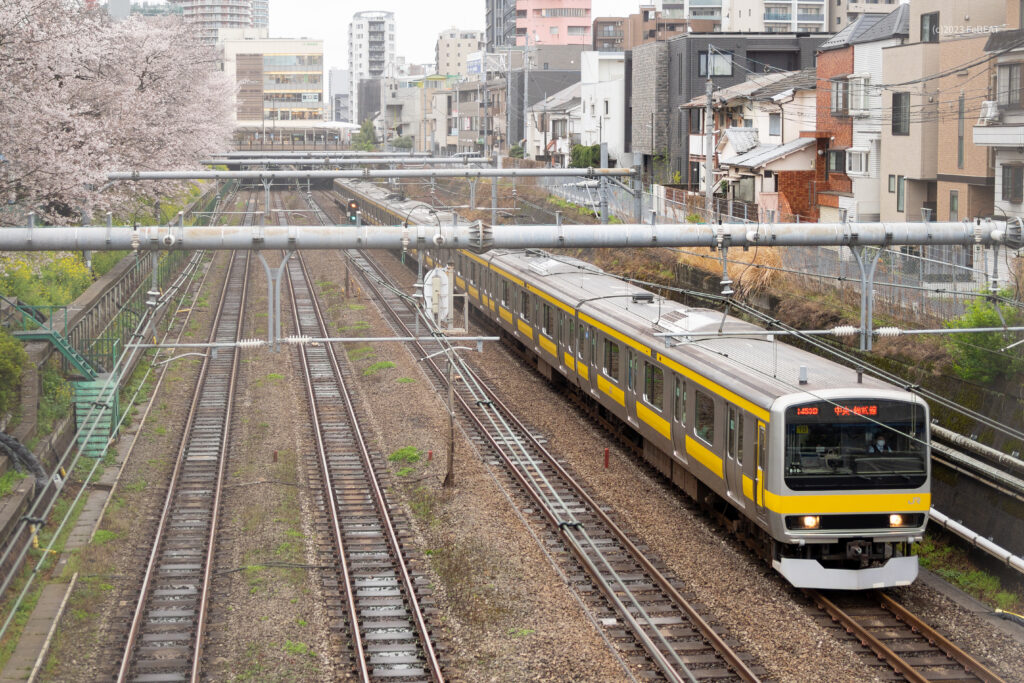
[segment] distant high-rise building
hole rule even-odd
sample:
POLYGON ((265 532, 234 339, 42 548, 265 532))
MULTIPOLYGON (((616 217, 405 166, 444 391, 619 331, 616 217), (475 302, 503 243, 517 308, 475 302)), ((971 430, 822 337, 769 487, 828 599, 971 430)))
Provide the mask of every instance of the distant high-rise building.
POLYGON ((252 26, 258 28, 269 28, 269 0, 252 0, 252 26))
MULTIPOLYGON (((382 11, 363 11, 354 14, 348 32, 351 110, 356 116, 361 116, 365 108, 361 108, 359 103, 361 92, 359 85, 360 81, 381 78, 390 64, 394 64, 396 56, 395 25, 394 13, 382 11)), ((361 123, 359 119, 352 123, 361 123)))
POLYGON ((516 0, 486 0, 486 34, 485 39, 487 52, 493 52, 498 48, 506 47, 515 44, 517 10, 516 5, 516 0))
POLYGON ((440 33, 435 48, 435 68, 437 74, 446 75, 461 75, 464 79, 467 75, 467 59, 470 54, 480 52, 483 48, 483 41, 484 35, 482 31, 463 30, 453 27, 440 33))
POLYGON ((255 13, 254 5, 261 3, 265 12, 269 0, 170 0, 170 2, 182 5, 185 22, 193 24, 204 38, 212 42, 216 41, 219 29, 239 29, 257 26, 254 22, 255 13))
POLYGON ((131 2, 131 0, 107 0, 107 13, 115 20, 123 20, 132 15, 147 17, 178 16, 183 16, 183 8, 181 4, 170 4, 146 1, 140 2, 131 2))
POLYGON ((528 44, 559 45, 591 45, 591 27, 592 23, 591 8, 591 0, 518 0, 515 5, 516 12, 515 29, 515 44, 520 46, 528 44))
POLYGON ((329 74, 330 120, 341 122, 352 122, 353 118, 351 107, 351 82, 349 70, 331 68, 329 74))

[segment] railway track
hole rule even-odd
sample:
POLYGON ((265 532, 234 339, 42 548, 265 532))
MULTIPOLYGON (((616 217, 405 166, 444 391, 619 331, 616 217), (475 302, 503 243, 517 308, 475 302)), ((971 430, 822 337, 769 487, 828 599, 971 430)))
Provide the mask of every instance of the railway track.
POLYGON ((998 683, 1002 679, 889 596, 879 591, 861 593, 823 592, 804 589, 805 594, 820 611, 820 619, 843 629, 863 646, 865 659, 877 659, 873 665, 887 670, 878 675, 920 683, 931 681, 983 681, 987 683, 998 683))
MULTIPOLYGON (((749 657, 736 651, 734 644, 700 614, 700 609, 686 600, 680 588, 666 575, 659 560, 648 557, 571 475, 569 471, 466 364, 460 364, 454 394, 473 438, 492 464, 500 465, 544 514, 551 531, 576 560, 567 573, 579 577, 581 567, 592 587, 583 591, 609 641, 614 641, 621 657, 638 677, 660 674, 670 681, 719 680, 757 680, 763 669, 747 664, 749 657)), ((346 255, 365 275, 366 284, 398 335, 409 336, 414 333, 416 312, 394 287, 381 286, 386 277, 365 253, 350 251, 346 255)), ((446 373, 440 363, 426 359, 437 391, 447 391, 446 373)), ((416 354, 423 357, 446 352, 440 342, 412 343, 416 354)))
MULTIPOLYGON (((161 681, 195 679, 199 677, 223 480, 225 476, 232 407, 238 366, 238 351, 232 350, 205 356, 185 428, 124 650, 118 680, 161 681)), ((214 342, 232 342, 240 339, 249 258, 248 253, 233 253, 210 340, 214 342)))
MULTIPOLYGON (((214 356, 209 353, 204 357, 151 547, 145 566, 145 572, 136 600, 116 675, 117 680, 156 681, 193 680, 199 679, 211 586, 221 491, 225 474, 235 380, 238 373, 238 352, 234 349, 214 356)), ((249 253, 232 253, 209 340, 213 342, 232 342, 240 339, 249 263, 249 253)), ((252 215, 257 197, 252 192, 246 202, 247 215, 252 215)))
MULTIPOLYGON (((320 553, 337 566, 337 585, 343 605, 339 615, 346 620, 354 672, 360 680, 444 680, 441 664, 426 621, 427 581, 409 566, 401 540, 407 533, 406 520, 393 509, 385 491, 389 486, 386 462, 371 455, 360 427, 364 417, 354 404, 347 386, 351 381, 351 369, 344 359, 339 360, 331 344, 302 344, 299 353, 315 437, 317 467, 309 474, 320 483, 329 544, 320 553)), ((295 329, 300 336, 317 338, 328 337, 325 321, 302 260, 298 255, 286 265, 295 329)))

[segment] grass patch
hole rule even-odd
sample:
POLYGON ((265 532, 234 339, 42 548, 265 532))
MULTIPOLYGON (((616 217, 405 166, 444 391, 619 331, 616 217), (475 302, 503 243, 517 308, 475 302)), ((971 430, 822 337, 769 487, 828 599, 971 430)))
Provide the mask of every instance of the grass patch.
POLYGON ((380 361, 375 363, 374 363, 365 369, 363 373, 364 376, 371 376, 384 369, 390 369, 395 367, 395 363, 388 361, 380 361))
POLYGON ((362 346, 348 351, 348 357, 353 361, 365 360, 376 355, 372 346, 362 346))
POLYGON ((57 358, 53 357, 44 367, 40 373, 42 388, 39 404, 37 434, 42 435, 47 435, 51 433, 57 421, 69 414, 72 398, 72 387, 64 378, 57 358))
POLYGON ((388 460, 392 462, 413 463, 420 461, 422 455, 422 451, 412 446, 407 446, 397 450, 388 456, 388 460))
POLYGON ((991 606, 1008 611, 1019 612, 1024 610, 1024 596, 1005 589, 999 578, 976 567, 964 550, 941 539, 927 534, 924 539, 914 546, 921 566, 932 571, 967 593, 991 606))
POLYGON ((266 378, 269 381, 278 381, 284 379, 284 375, 279 373, 269 373, 266 378))
POLYGON ((348 310, 359 311, 363 310, 367 307, 365 305, 353 303, 347 305, 348 310))
POLYGON ((510 628, 507 634, 513 638, 519 638, 528 636, 532 635, 536 632, 535 629, 525 628, 510 628))
POLYGON ((316 653, 306 644, 300 641, 293 641, 285 639, 286 641, 282 648, 286 653, 297 656, 303 656, 316 657, 316 653))
POLYGON ((415 469, 411 467, 403 467, 396 471, 396 476, 403 477, 407 476, 415 472, 415 469))
POLYGON ((405 377, 401 377, 397 379, 397 382, 401 384, 410 384, 415 383, 416 380, 412 378, 405 377))
MULTIPOLYGON (((425 487, 421 486, 413 490, 409 499, 409 506, 414 516, 423 523, 430 525, 436 521, 435 509, 437 503, 437 499, 433 491, 425 487)), ((429 556, 433 551, 428 551, 425 553, 429 556)))
POLYGON ((0 496, 5 496, 9 494, 21 480, 25 479, 29 475, 25 472, 20 472, 10 469, 0 476, 0 496))
POLYGON ((103 545, 117 538, 120 534, 107 530, 101 529, 97 530, 93 538, 93 543, 99 545, 103 545))

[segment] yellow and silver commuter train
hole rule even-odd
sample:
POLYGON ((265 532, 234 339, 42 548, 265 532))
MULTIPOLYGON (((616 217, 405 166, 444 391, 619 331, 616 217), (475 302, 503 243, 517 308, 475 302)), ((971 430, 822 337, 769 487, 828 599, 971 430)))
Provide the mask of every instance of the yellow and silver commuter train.
MULTIPOLYGON (((760 327, 713 310, 683 306, 620 280, 583 261, 534 250, 492 250, 482 254, 453 250, 425 252, 427 262, 454 265, 456 286, 466 292, 472 305, 529 353, 544 376, 568 384, 629 427, 641 445, 645 459, 691 497, 722 512, 734 530, 760 550, 782 576, 796 587, 858 590, 911 584, 918 574, 918 561, 909 549, 923 535, 930 506, 929 410, 920 397, 798 348, 777 342, 760 327)), ((378 200, 375 211, 389 210, 388 224, 402 221, 401 208, 378 200)))

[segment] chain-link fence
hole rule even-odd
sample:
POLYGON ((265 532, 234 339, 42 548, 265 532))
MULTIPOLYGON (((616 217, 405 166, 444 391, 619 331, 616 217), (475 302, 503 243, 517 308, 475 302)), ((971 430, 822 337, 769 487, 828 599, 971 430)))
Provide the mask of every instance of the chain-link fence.
MULTIPOLYGON (((874 276, 874 311, 878 314, 925 325, 935 324, 962 315, 970 301, 1008 286, 1014 286, 1015 253, 1004 249, 998 252, 978 246, 944 245, 881 250, 874 276)), ((832 292, 845 301, 859 307, 862 273, 855 254, 847 247, 778 247, 781 266, 775 266, 807 290, 820 294, 832 292)), ((715 197, 711 214, 706 214, 703 197, 694 193, 673 192, 656 185, 652 191, 645 189, 642 196, 640 221, 649 223, 653 219, 656 223, 718 222, 748 224, 763 222, 805 222, 806 218, 790 214, 782 214, 746 203, 715 197)), ((600 181, 581 176, 577 178, 538 178, 537 183, 558 198, 597 211, 600 205, 600 181)), ((637 222, 636 205, 632 192, 609 181, 606 190, 610 214, 625 222, 637 222)), ((866 270, 879 250, 867 247, 861 255, 866 270)))

